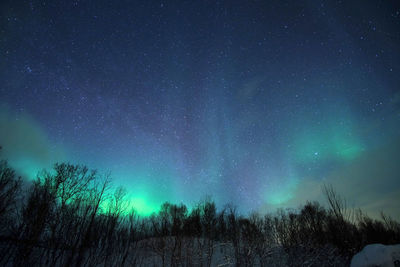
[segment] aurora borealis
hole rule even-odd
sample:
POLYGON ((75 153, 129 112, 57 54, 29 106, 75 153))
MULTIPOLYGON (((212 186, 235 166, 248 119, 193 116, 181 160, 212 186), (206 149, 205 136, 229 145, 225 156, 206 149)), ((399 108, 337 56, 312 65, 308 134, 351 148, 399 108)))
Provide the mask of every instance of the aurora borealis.
POLYGON ((226 203, 233 203, 242 212, 269 211, 279 207, 296 207, 308 200, 321 200, 321 184, 331 184, 353 205, 363 208, 373 215, 382 210, 399 219, 400 182, 400 4, 395 1, 23 1, 2 1, 0 15, 0 133, 1 157, 6 159, 27 179, 32 179, 38 171, 60 161, 84 164, 101 172, 111 172, 115 185, 123 185, 129 192, 132 205, 142 214, 151 214, 165 201, 192 205, 206 196, 211 196, 221 208, 226 203))

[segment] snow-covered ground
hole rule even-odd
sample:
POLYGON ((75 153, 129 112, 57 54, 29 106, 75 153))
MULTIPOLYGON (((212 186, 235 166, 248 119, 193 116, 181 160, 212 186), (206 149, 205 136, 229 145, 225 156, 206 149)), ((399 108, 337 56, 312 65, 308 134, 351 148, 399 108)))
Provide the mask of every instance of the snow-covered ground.
POLYGON ((130 254, 130 260, 128 260, 128 265, 135 266, 180 266, 185 267, 196 266, 225 267, 242 266, 252 266, 256 267, 267 266, 277 267, 286 266, 346 266, 346 261, 338 255, 336 249, 330 246, 323 247, 319 250, 311 251, 307 246, 297 248, 296 251, 290 252, 285 251, 282 246, 263 247, 263 251, 256 251, 249 246, 242 244, 236 248, 229 242, 221 242, 200 238, 183 238, 177 243, 177 239, 173 237, 164 237, 162 238, 150 238, 145 240, 139 241, 130 254))
POLYGON ((400 244, 394 245, 370 244, 366 246, 361 251, 353 257, 351 263, 351 267, 365 267, 369 266, 390 267, 400 266, 400 244))

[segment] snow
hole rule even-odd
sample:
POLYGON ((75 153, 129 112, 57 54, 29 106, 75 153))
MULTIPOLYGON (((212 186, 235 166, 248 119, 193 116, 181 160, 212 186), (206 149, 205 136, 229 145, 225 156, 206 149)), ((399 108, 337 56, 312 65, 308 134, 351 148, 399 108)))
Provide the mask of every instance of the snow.
POLYGON ((400 244, 394 245, 372 244, 368 244, 370 245, 365 246, 362 251, 353 256, 351 263, 351 267, 364 267, 371 266, 389 267, 400 266, 400 244))

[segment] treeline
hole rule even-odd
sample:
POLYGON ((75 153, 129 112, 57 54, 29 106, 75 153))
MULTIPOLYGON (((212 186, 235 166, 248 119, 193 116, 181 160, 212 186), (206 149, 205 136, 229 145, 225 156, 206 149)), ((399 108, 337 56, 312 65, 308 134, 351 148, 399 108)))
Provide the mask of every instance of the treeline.
POLYGON ((361 212, 349 212, 344 202, 331 187, 325 187, 325 194, 330 205, 327 209, 316 203, 309 203, 298 210, 280 210, 274 214, 262 215, 255 213, 249 216, 241 216, 231 204, 218 211, 213 200, 206 200, 199 203, 189 211, 186 206, 164 203, 159 212, 148 217, 140 217, 133 211, 127 211, 128 203, 125 191, 121 188, 113 189, 108 175, 103 177, 83 166, 67 164, 56 164, 53 171, 41 172, 33 183, 26 186, 6 161, 0 161, 0 266, 195 266, 233 266, 343 266, 349 263, 350 258, 365 245, 371 243, 391 244, 400 242, 400 224, 383 215, 381 220, 372 219, 361 212))

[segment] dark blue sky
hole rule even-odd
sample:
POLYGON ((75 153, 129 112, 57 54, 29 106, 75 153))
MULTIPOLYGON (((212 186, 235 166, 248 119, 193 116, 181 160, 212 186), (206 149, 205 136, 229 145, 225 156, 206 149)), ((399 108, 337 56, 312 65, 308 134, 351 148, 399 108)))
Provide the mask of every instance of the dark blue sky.
POLYGON ((22 173, 29 176, 57 161, 68 161, 111 172, 116 184, 123 184, 130 192, 134 206, 147 213, 164 201, 192 203, 209 194, 221 205, 230 201, 242 211, 263 210, 279 207, 294 207, 308 200, 321 200, 320 188, 323 183, 333 184, 351 203, 364 208, 373 214, 382 209, 394 216, 400 216, 395 204, 400 202, 400 169, 397 165, 400 155, 400 5, 397 1, 29 1, 2 1, 0 17, 0 143, 4 148, 2 154, 22 173))

